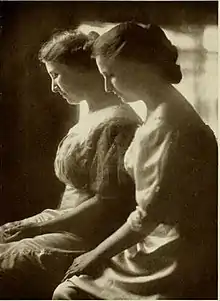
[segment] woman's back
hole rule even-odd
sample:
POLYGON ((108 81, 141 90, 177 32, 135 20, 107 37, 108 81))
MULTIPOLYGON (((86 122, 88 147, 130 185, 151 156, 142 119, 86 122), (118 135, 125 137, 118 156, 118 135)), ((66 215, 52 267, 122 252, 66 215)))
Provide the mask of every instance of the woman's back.
POLYGON ((188 102, 178 99, 162 106, 159 114, 160 121, 158 127, 155 133, 166 130, 171 132, 171 136, 169 150, 164 156, 163 171, 161 175, 160 188, 155 201, 147 209, 148 215, 152 215, 157 220, 161 223, 172 226, 172 224, 179 234, 178 242, 178 246, 175 251, 175 259, 177 264, 173 277, 176 289, 171 290, 175 299, 182 295, 186 298, 191 298, 193 295, 198 296, 198 291, 201 290, 200 295, 204 286, 207 287, 207 296, 210 296, 208 287, 215 286, 217 261, 217 153, 217 143, 214 135, 212 131, 201 119, 188 102), (213 281, 210 286, 210 279, 213 281))

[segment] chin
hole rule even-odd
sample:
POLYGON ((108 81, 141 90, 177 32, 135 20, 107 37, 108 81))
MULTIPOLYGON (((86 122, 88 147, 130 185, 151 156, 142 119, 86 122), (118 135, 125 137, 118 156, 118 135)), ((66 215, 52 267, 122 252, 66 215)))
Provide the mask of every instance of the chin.
POLYGON ((116 94, 119 99, 123 102, 127 102, 123 95, 117 94, 116 94))
POLYGON ((73 105, 79 105, 81 101, 75 100, 77 99, 74 99, 70 98, 72 99, 65 97, 64 97, 68 104, 73 105))
POLYGON ((81 102, 74 101, 70 100, 72 101, 67 100, 67 103, 71 105, 79 105, 80 103, 81 102))

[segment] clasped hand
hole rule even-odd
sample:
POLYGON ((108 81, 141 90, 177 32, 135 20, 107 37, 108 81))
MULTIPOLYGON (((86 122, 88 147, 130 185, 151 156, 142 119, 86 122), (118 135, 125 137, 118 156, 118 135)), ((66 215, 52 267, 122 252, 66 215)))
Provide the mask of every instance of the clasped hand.
POLYGON ((36 236, 40 234, 40 227, 36 224, 27 224, 29 225, 24 225, 12 226, 11 228, 4 230, 3 236, 4 238, 4 242, 7 243, 17 241, 26 238, 30 238, 36 236))

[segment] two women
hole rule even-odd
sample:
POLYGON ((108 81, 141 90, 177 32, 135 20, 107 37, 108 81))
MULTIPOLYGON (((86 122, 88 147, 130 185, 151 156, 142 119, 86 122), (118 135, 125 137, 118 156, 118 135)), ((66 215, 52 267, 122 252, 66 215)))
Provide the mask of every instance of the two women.
POLYGON ((70 129, 59 145, 55 161, 55 171, 57 176, 66 186, 60 206, 57 210, 47 209, 35 216, 19 221, 6 224, 1 227, 0 262, 0 297, 8 299, 46 299, 51 297, 53 291, 63 278, 66 271, 75 257, 93 248, 122 225, 130 212, 135 206, 134 184, 124 168, 123 161, 124 155, 133 138, 136 128, 140 121, 134 111, 127 105, 122 103, 116 96, 105 93, 101 76, 94 61, 91 60, 91 47, 96 37, 94 33, 87 36, 77 31, 66 31, 54 35, 40 50, 39 58, 44 63, 52 82, 52 91, 61 95, 69 103, 75 105, 86 99, 89 107, 89 114, 70 129))
POLYGON ((92 250, 76 258, 66 275, 67 280, 55 289, 53 299, 121 299, 125 300, 138 299, 207 299, 217 298, 217 144, 213 133, 187 101, 172 85, 180 82, 182 76, 180 68, 176 63, 178 56, 177 49, 167 38, 161 28, 155 25, 142 26, 130 22, 117 25, 97 39, 94 45, 94 55, 100 72, 104 78, 106 91, 117 93, 126 103, 142 99, 148 108, 148 115, 146 121, 137 131, 133 140, 126 153, 124 163, 127 171, 135 183, 137 208, 129 214, 126 222, 112 235, 92 250), (102 270, 99 265, 104 260, 105 264, 102 270))

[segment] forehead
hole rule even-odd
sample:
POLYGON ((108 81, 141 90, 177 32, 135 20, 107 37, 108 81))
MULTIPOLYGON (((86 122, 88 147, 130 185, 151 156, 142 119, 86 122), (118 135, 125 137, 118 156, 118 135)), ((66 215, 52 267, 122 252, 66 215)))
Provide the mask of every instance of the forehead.
POLYGON ((66 67, 64 64, 61 64, 57 62, 45 62, 45 66, 48 73, 57 72, 63 72, 66 67))
POLYGON ((99 70, 101 73, 105 73, 105 72, 109 71, 109 70, 112 65, 112 61, 111 59, 107 59, 101 56, 97 56, 96 58, 96 62, 99 70))
POLYGON ((105 74, 113 73, 115 74, 119 74, 129 71, 131 66, 130 66, 132 62, 129 61, 129 60, 122 58, 118 56, 111 58, 105 58, 101 56, 97 56, 96 58, 96 62, 100 73, 105 74))

